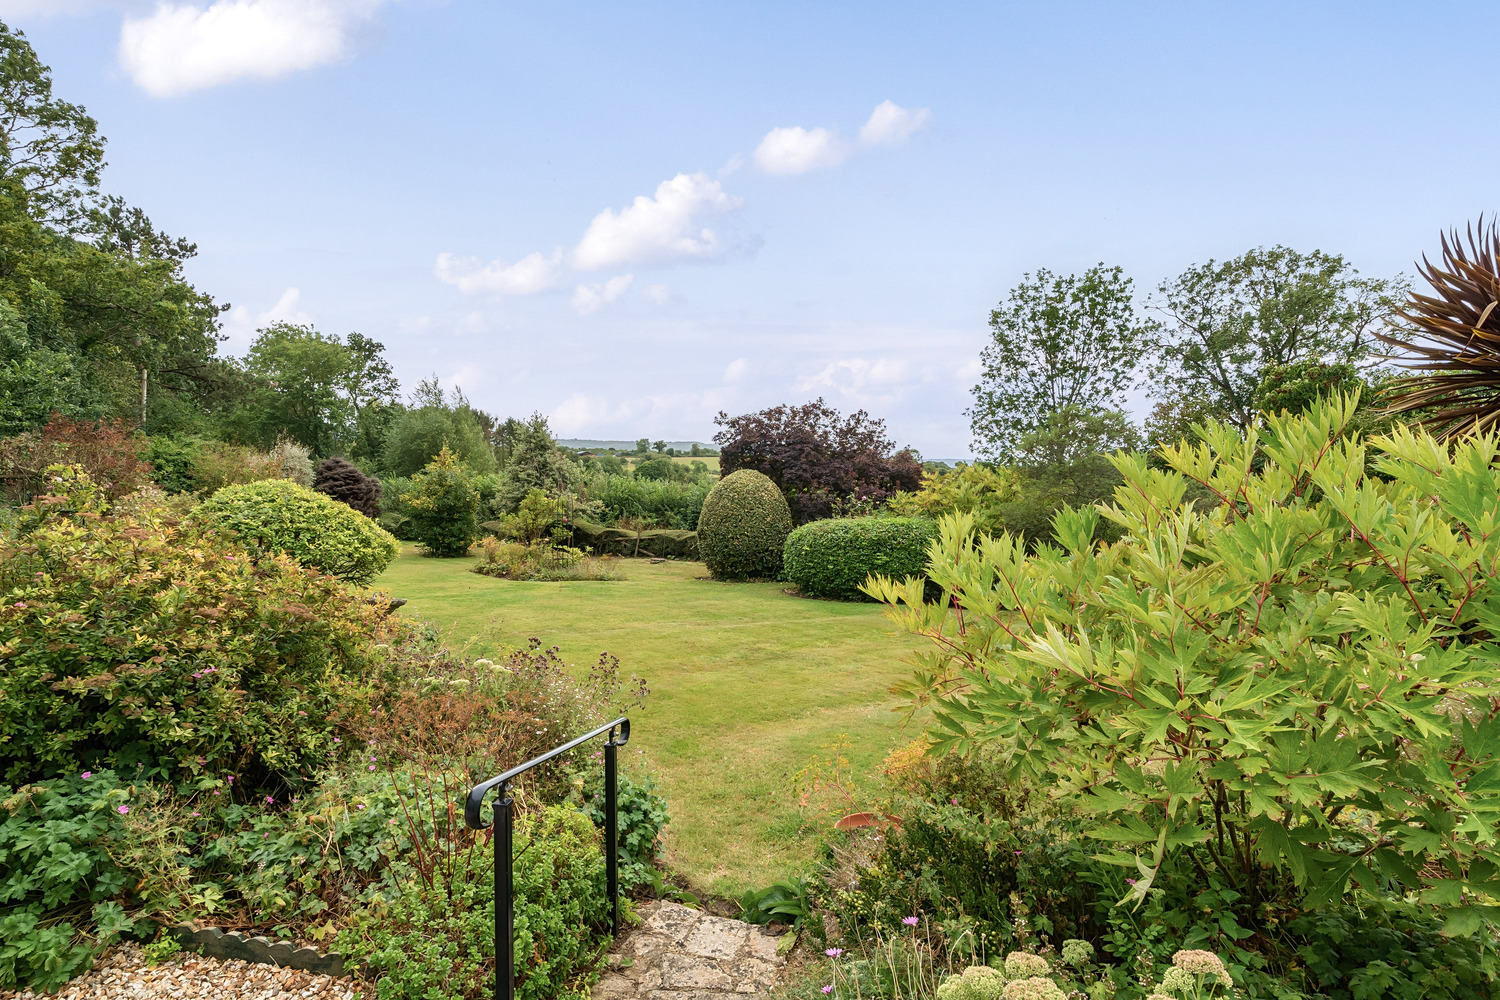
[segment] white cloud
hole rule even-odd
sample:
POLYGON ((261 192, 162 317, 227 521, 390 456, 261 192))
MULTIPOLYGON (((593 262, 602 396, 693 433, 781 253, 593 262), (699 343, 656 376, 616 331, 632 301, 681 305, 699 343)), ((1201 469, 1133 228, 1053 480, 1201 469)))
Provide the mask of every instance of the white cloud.
POLYGON ((563 285, 562 251, 558 250, 548 257, 536 251, 511 265, 498 259, 485 264, 476 258, 444 253, 440 254, 434 266, 434 274, 442 282, 455 286, 465 293, 488 292, 501 295, 524 296, 555 289, 563 285))
POLYGON ((853 149, 829 129, 820 127, 810 129, 794 126, 773 128, 762 140, 753 154, 755 162, 766 173, 777 175, 796 175, 815 169, 837 166, 853 149))
POLYGON ((665 284, 657 283, 646 286, 642 290, 646 297, 659 306, 663 306, 673 301, 675 297, 671 288, 665 284))
POLYGON ((279 322, 284 322, 302 325, 313 323, 313 317, 300 308, 300 289, 289 286, 271 308, 258 314, 253 314, 245 306, 237 306, 230 311, 223 324, 222 331, 227 337, 225 343, 229 353, 236 354, 248 348, 254 339, 256 331, 279 322))
POLYGON ((208 5, 162 1, 149 16, 127 16, 122 25, 118 50, 121 67, 145 91, 155 97, 171 97, 241 79, 269 79, 339 61, 348 55, 354 32, 368 20, 383 0, 216 0, 208 5))
POLYGON ((723 380, 727 382, 735 382, 741 380, 750 371, 750 363, 747 358, 741 357, 731 362, 725 369, 723 375, 723 380))
POLYGON ((574 266, 583 271, 622 265, 644 265, 675 260, 712 257, 722 250, 718 236, 703 224, 710 217, 721 216, 742 206, 742 200, 725 193, 718 182, 701 174, 679 174, 659 185, 653 197, 637 196, 631 204, 617 213, 608 207, 595 216, 570 256, 574 266))
POLYGON ((924 127, 931 119, 931 109, 923 108, 912 110, 903 108, 887 99, 876 107, 859 133, 860 142, 865 145, 898 145, 906 141, 910 135, 924 127))
POLYGON ((873 361, 863 358, 848 358, 829 363, 818 372, 798 379, 795 388, 800 392, 833 390, 853 399, 879 399, 888 397, 890 388, 906 381, 910 368, 909 361, 902 359, 881 358, 873 361))
POLYGON ((767 174, 790 176, 839 165, 860 147, 900 145, 931 120, 930 109, 905 109, 888 100, 876 107, 860 131, 857 146, 840 138, 835 131, 822 127, 806 128, 795 126, 773 128, 762 140, 753 154, 756 165, 767 174))
POLYGON ((571 300, 571 305, 581 315, 588 315, 619 299, 629 287, 633 279, 632 274, 613 277, 603 284, 577 285, 571 300))

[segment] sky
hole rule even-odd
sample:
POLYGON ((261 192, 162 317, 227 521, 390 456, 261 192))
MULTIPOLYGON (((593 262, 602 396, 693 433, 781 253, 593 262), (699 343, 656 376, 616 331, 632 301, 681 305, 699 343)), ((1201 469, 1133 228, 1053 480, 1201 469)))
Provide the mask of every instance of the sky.
MULTIPOLYGON (((444 0, 0 0, 0 19, 23 30, 53 71, 56 94, 86 107, 109 140, 104 189, 144 208, 159 227, 198 243, 189 280, 228 304, 225 350, 241 354, 258 328, 280 319, 380 340, 405 386, 432 374, 499 416, 542 412, 565 438, 710 440, 714 417, 815 398, 885 419, 891 437, 933 459, 971 454, 967 409, 992 309, 1025 272, 1122 265, 1144 309, 1155 286, 1190 266, 1274 244, 1343 254, 1365 276, 1409 275, 1443 230, 1500 210, 1500 110, 1473 46, 1500 33, 1500 4, 1366 3, 604 3, 444 0)), ((1131 396, 1137 417, 1150 409, 1149 383, 1131 396)))

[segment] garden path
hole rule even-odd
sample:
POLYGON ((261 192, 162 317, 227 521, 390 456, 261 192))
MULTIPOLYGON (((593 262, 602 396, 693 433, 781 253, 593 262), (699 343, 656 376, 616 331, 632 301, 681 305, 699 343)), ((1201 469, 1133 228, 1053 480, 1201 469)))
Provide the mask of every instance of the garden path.
POLYGON ((767 995, 784 960, 777 945, 782 941, 759 926, 711 915, 668 901, 646 903, 637 909, 644 922, 623 939, 609 959, 611 969, 591 991, 595 1000, 742 1000, 767 995))

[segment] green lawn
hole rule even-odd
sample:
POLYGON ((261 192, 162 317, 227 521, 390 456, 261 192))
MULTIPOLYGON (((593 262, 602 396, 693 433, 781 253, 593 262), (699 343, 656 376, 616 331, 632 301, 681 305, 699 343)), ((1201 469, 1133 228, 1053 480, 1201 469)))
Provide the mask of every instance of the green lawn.
POLYGON ((473 561, 422 558, 409 545, 375 585, 411 602, 401 612, 437 626, 455 650, 468 645, 475 656, 522 644, 531 635, 560 648, 567 661, 585 669, 604 650, 619 656, 625 670, 645 677, 652 692, 644 708, 632 712, 631 757, 643 756, 669 798, 673 820, 667 840, 667 861, 699 887, 724 896, 766 884, 808 867, 817 831, 803 828, 792 778, 843 733, 853 744, 846 754, 859 775, 872 776, 889 750, 916 735, 903 730, 887 687, 908 669, 899 661, 914 644, 893 634, 878 606, 807 600, 785 594, 780 583, 729 584, 708 580, 702 563, 627 561, 625 582, 528 583, 498 580, 468 572, 473 561))

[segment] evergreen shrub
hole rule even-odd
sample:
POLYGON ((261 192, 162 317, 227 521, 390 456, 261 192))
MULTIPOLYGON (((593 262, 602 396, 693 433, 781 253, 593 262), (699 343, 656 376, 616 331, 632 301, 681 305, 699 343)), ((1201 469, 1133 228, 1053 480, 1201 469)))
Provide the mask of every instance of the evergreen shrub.
POLYGON ((790 511, 783 494, 768 477, 754 470, 741 469, 720 481, 705 498, 698 526, 698 541, 700 552, 711 574, 720 579, 775 578, 781 573, 784 545, 793 526, 790 511))
POLYGON ((400 498, 408 516, 403 525, 414 539, 422 543, 431 555, 448 558, 465 556, 478 534, 477 515, 480 501, 468 473, 445 447, 437 458, 420 474, 412 478, 410 487, 400 498))
POLYGON ((928 545, 936 535, 935 523, 925 518, 909 517, 869 516, 865 517, 825 519, 800 526, 789 533, 784 548, 784 576, 808 595, 846 600, 869 600, 860 589, 870 575, 877 574, 894 579, 923 575, 928 545))
POLYGON ((264 553, 284 553, 304 566, 328 573, 355 584, 366 584, 383 571, 399 550, 396 540, 376 523, 349 506, 289 480, 276 479, 222 488, 200 506, 200 512, 225 528, 232 529, 249 548, 264 553))
POLYGON ((344 503, 369 518, 374 519, 379 517, 382 487, 378 479, 366 475, 345 459, 334 457, 323 460, 318 466, 312 484, 314 490, 344 503))

